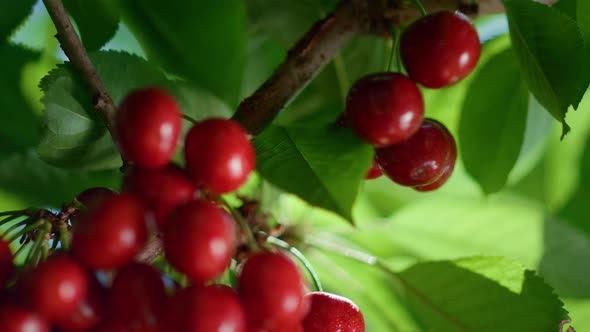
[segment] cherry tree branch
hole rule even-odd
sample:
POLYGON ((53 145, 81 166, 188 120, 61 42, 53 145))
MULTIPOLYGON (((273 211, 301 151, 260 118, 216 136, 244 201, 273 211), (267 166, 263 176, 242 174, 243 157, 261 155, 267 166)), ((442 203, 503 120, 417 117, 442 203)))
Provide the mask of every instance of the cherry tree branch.
MULTIPOLYGON (((264 129, 289 102, 296 95, 309 83, 346 43, 358 35, 365 34, 387 35, 393 26, 413 21, 421 15, 418 8, 401 0, 343 0, 339 6, 325 18, 317 22, 299 41, 287 54, 286 59, 279 66, 268 80, 251 96, 245 99, 239 106, 234 118, 242 124, 254 136, 264 129)), ((459 9, 469 14, 485 14, 498 13, 504 10, 500 0, 479 0, 475 6, 473 0, 424 0, 422 2, 427 11, 446 9, 450 10, 459 9)))
POLYGON ((58 32, 57 36, 62 49, 76 70, 85 82, 92 96, 95 109, 101 116, 111 135, 113 135, 114 125, 114 117, 116 110, 114 103, 104 84, 98 75, 95 67, 82 44, 78 35, 75 31, 61 0, 42 0, 58 32))

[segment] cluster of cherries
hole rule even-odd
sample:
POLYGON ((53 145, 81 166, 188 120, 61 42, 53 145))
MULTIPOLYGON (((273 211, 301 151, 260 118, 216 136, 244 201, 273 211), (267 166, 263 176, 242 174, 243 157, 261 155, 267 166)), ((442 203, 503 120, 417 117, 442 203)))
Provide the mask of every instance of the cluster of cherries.
MULTIPOLYGON (((174 98, 161 88, 147 88, 131 92, 120 105, 115 121, 116 138, 122 154, 128 164, 119 193, 106 188, 91 188, 76 196, 70 217, 71 237, 60 237, 63 250, 53 252, 47 260, 35 266, 26 266, 12 285, 0 293, 0 331, 5 332, 165 332, 169 331, 202 332, 364 332, 364 319, 357 306, 348 299, 324 292, 310 292, 297 264, 278 248, 252 248, 238 255, 238 247, 243 245, 244 229, 240 229, 229 205, 225 204, 221 195, 235 191, 244 184, 255 167, 255 153, 245 129, 232 120, 214 118, 195 123, 184 139, 185 169, 171 162, 181 134, 182 115, 174 98), (148 241, 161 241, 167 263, 191 282, 186 288, 174 283, 153 266, 138 259, 145 253, 148 241), (219 283, 230 270, 237 274, 232 287, 219 283)), ((0 283, 6 285, 14 271, 13 258, 7 243, 0 239, 0 283)))
MULTIPOLYGON (((0 285, 7 286, 0 294, 0 332, 168 332, 365 332, 364 319, 357 306, 348 299, 321 291, 309 292, 298 265, 279 249, 254 245, 238 256, 238 246, 243 246, 248 229, 236 226, 239 215, 220 196, 236 190, 244 184, 255 167, 255 153, 246 131, 233 120, 214 118, 195 123, 184 139, 185 168, 171 162, 181 135, 182 114, 174 98, 161 88, 147 88, 131 92, 122 102, 116 115, 114 133, 122 155, 128 164, 120 193, 104 188, 93 188, 80 193, 60 226, 70 234, 59 238, 62 248, 52 252, 48 259, 16 271, 8 242, 0 238, 0 285), (186 288, 174 283, 153 266, 141 260, 149 241, 161 241, 166 261, 190 281, 186 288), (229 286, 221 284, 229 270, 236 273, 229 286)), ((454 167, 457 150, 453 137, 441 123, 424 117, 423 97, 415 82, 429 88, 440 88, 456 83, 471 72, 478 60, 481 49, 476 31, 466 18, 457 13, 439 12, 420 19, 407 28, 401 39, 401 57, 410 78, 398 73, 382 73, 366 76, 354 84, 347 98, 345 122, 364 140, 376 147, 376 162, 368 175, 373 177, 382 170, 397 183, 423 191, 436 189, 448 179, 454 167)))
POLYGON ((413 188, 419 191, 429 191, 437 189, 447 181, 453 171, 457 153, 455 140, 445 126, 436 120, 424 118, 424 104, 422 95, 416 83, 428 88, 443 88, 454 84, 467 76, 477 64, 481 51, 480 41, 477 32, 466 16, 456 12, 441 11, 423 17, 412 24, 403 32, 400 42, 400 55, 408 76, 398 73, 388 72, 372 74, 362 78, 353 85, 348 95, 343 119, 346 126, 350 126, 359 137, 376 148, 375 160, 364 178, 371 179, 379 177, 383 172, 396 183, 413 188))

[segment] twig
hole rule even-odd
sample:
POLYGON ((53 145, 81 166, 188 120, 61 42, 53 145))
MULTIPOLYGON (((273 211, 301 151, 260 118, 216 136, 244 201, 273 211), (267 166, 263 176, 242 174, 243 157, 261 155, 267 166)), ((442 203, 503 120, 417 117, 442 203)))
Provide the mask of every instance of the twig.
POLYGON ((42 0, 58 32, 58 37, 61 47, 78 73, 86 83, 91 95, 95 108, 102 118, 112 136, 114 132, 114 117, 116 109, 115 105, 104 84, 98 75, 96 70, 78 36, 74 29, 61 0, 42 0))
MULTIPOLYGON (((344 0, 333 12, 313 26, 288 53, 286 58, 273 74, 254 94, 243 101, 239 106, 234 118, 242 124, 254 136, 264 129, 289 102, 296 95, 320 72, 323 67, 333 59, 339 49, 356 36, 362 34, 370 34, 387 35, 393 26, 398 26, 403 23, 411 22, 421 15, 418 9, 413 5, 405 3, 400 0, 344 0)), ((423 4, 428 12, 443 9, 453 10, 459 8, 464 0, 424 0, 423 4)), ((499 0, 479 0, 479 13, 494 13, 504 11, 499 0)))

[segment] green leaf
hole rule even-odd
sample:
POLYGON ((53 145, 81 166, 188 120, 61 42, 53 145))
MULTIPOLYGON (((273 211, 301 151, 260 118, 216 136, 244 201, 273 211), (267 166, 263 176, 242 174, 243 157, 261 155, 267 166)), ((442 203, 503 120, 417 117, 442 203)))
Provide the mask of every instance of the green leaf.
POLYGON ((82 1, 78 0, 63 0, 64 5, 69 14, 73 17, 80 31, 81 38, 85 47, 89 51, 93 51, 97 50, 108 42, 115 34, 118 28, 119 18, 109 9, 104 0, 82 1))
POLYGON ((28 63, 38 60, 40 54, 11 44, 0 45, 0 62, 3 68, 0 77, 0 91, 2 91, 2 96, 0 99, 0 117, 4 120, 0 126, 0 155, 13 151, 21 151, 36 145, 39 139, 38 118, 25 96, 21 87, 21 79, 24 66, 28 63))
POLYGON ((66 170, 53 167, 40 160, 33 150, 20 153, 14 153, 0 156, 0 192, 10 193, 20 198, 26 205, 19 208, 25 208, 29 206, 42 206, 60 208, 62 204, 69 203, 80 192, 85 189, 96 186, 103 186, 115 189, 119 188, 122 174, 118 170, 94 172, 73 170, 66 170))
POLYGON ((508 259, 500 257, 475 257, 451 261, 431 262, 417 264, 402 272, 400 277, 405 281, 409 302, 420 317, 432 331, 440 332, 469 331, 486 332, 557 331, 561 321, 567 317, 563 304, 553 292, 552 288, 533 272, 508 259))
POLYGON ((585 40, 587 45, 590 46, 590 17, 588 14, 590 11, 590 2, 583 0, 560 0, 551 7, 564 13, 577 22, 581 32, 585 40))
POLYGON ((575 21, 558 11, 537 2, 517 0, 503 0, 508 15, 511 39, 525 78, 530 90, 541 104, 558 120, 563 124, 563 136, 570 130, 565 121, 565 115, 569 106, 577 107, 588 86, 590 79, 590 74, 587 60, 588 56, 582 37, 575 21))
POLYGON ((358 305, 365 318, 366 331, 384 331, 391 332, 424 331, 423 327, 418 322, 404 302, 403 298, 396 291, 397 284, 387 275, 372 266, 334 254, 324 250, 309 249, 305 252, 306 257, 310 260, 318 274, 326 291, 345 296, 358 305))
POLYGON ((478 255, 499 255, 518 260, 528 268, 535 268, 560 295, 587 297, 590 293, 590 281, 587 277, 590 272, 590 238, 585 236, 570 225, 545 216, 544 206, 520 198, 504 195, 497 195, 486 200, 446 197, 427 200, 408 205, 390 217, 388 226, 381 226, 375 230, 388 235, 389 240, 405 252, 411 254, 420 259, 444 259, 455 257, 478 255))
POLYGON ((257 154, 258 171, 267 180, 281 189, 295 194, 311 204, 335 212, 352 223, 352 208, 355 201, 360 184, 369 168, 374 153, 371 147, 361 142, 350 130, 336 127, 294 127, 270 126, 253 140, 257 154))
POLYGON ((171 0, 167 1, 136 1, 129 0, 117 2, 122 14, 122 18, 144 47, 149 58, 157 62, 171 72, 186 78, 201 87, 209 89, 233 107, 237 104, 241 86, 245 55, 246 38, 245 19, 245 6, 241 0, 197 1, 171 0))
MULTIPOLYGON (((43 137, 38 149, 38 153, 43 160, 53 165, 62 167, 92 169, 112 169, 120 166, 121 162, 118 152, 109 134, 93 106, 91 97, 88 93, 85 85, 73 70, 71 64, 67 63, 59 66, 42 79, 40 86, 45 93, 43 102, 46 107, 43 120, 43 137)), ((137 88, 152 85, 168 86, 169 83, 161 72, 139 57, 120 52, 107 51, 91 54, 91 59, 95 65, 98 73, 105 84, 115 103, 118 104, 127 93, 137 88)))
POLYGON ((114 169, 121 165, 121 159, 107 129, 96 117, 93 110, 85 110, 84 105, 89 103, 80 103, 71 93, 60 86, 56 85, 46 90, 43 102, 46 107, 44 117, 43 126, 44 136, 38 147, 37 152, 42 159, 55 166, 66 167, 74 167, 90 169, 114 169))
POLYGON ((6 43, 7 39, 11 34, 19 25, 32 11, 33 7, 36 2, 35 0, 20 0, 16 1, 5 1, 2 5, 2 9, 0 12, 0 45, 6 43))
POLYGON ((527 118, 528 100, 529 96, 526 84, 521 76, 518 64, 511 49, 507 49, 493 57, 480 69, 469 87, 463 106, 459 131, 460 145, 460 154, 467 171, 480 185, 484 192, 488 194, 501 190, 506 183, 510 172, 516 163, 523 143, 527 118))
POLYGON ((335 5, 339 1, 331 0, 316 0, 312 1, 290 0, 275 1, 261 0, 246 0, 248 15, 250 20, 254 26, 259 27, 269 34, 285 48, 289 48, 319 19, 325 16, 335 5))

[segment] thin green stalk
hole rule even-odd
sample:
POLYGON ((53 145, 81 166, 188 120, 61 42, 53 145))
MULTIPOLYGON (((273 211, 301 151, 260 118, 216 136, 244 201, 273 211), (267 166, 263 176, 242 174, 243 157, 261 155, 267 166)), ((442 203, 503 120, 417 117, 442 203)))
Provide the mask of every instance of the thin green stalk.
POLYGON ((4 231, 3 235, 1 236, 4 238, 8 237, 9 234, 13 231, 23 226, 29 224, 27 223, 31 222, 32 218, 28 218, 24 220, 14 224, 4 231))
POLYGON ((70 244, 70 233, 68 228, 68 224, 65 222, 59 226, 59 242, 61 242, 62 249, 67 250, 69 250, 70 244))
POLYGON ((41 245, 44 240, 41 236, 38 236, 35 240, 25 260, 25 264, 30 265, 37 265, 35 264, 31 264, 33 261, 39 254, 39 249, 41 245))
POLYGON ((29 246, 29 243, 24 243, 26 244, 21 245, 14 254, 14 259, 16 260, 17 257, 23 252, 25 248, 29 246))
POLYGON ((389 60, 388 67, 387 66, 388 71, 392 71, 392 67, 394 58, 396 58, 397 70, 400 71, 402 69, 400 56, 398 51, 399 49, 400 31, 398 28, 394 27, 391 33, 393 35, 391 36, 395 38, 392 46, 389 60))
POLYGON ((0 217, 5 216, 12 216, 16 215, 20 216, 24 215, 25 210, 14 210, 12 211, 8 211, 0 212, 0 217))
POLYGON ((306 243, 318 249, 322 249, 369 265, 373 266, 382 272, 396 280, 407 292, 412 293, 415 297, 442 317, 457 327, 460 331, 470 331, 465 325, 450 315, 442 308, 438 304, 434 303, 424 294, 418 289, 409 283, 398 273, 382 262, 375 256, 353 249, 347 248, 343 248, 337 245, 329 244, 314 240, 308 240, 306 243))
POLYGON ((427 14, 426 10, 425 9, 419 0, 409 0, 416 5, 421 13, 422 16, 426 16, 427 14))
POLYGON ((350 85, 350 80, 341 54, 339 53, 333 58, 334 66, 338 83, 342 98, 344 100, 346 99, 350 85))
POLYGON ((9 239, 8 242, 10 243, 17 239, 21 236, 38 228, 44 224, 45 220, 44 219, 40 219, 34 223, 27 226, 21 230, 16 234, 9 239))
POLYGON ((314 284, 315 290, 322 292, 323 290, 319 277, 313 268, 311 264, 303 254, 296 248, 292 246, 288 243, 278 238, 272 236, 268 236, 266 240, 269 243, 275 246, 286 250, 299 260, 305 268, 309 274, 314 284))
POLYGON ((190 116, 186 114, 182 114, 182 118, 192 123, 192 124, 196 124, 198 121, 190 116))
POLYGON ((226 200, 221 197, 218 198, 225 208, 226 207, 239 225, 243 232, 247 238, 248 244, 252 250, 257 251, 260 249, 252 231, 247 223, 244 219, 226 200))
POLYGON ((0 221, 0 225, 3 225, 9 223, 9 222, 22 217, 22 215, 12 215, 0 221))

